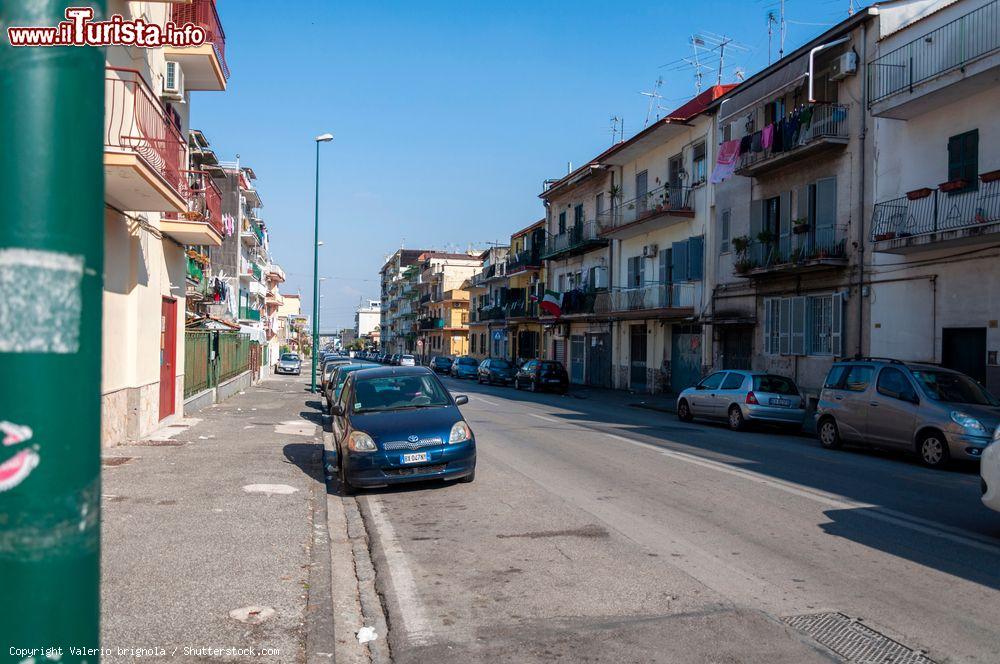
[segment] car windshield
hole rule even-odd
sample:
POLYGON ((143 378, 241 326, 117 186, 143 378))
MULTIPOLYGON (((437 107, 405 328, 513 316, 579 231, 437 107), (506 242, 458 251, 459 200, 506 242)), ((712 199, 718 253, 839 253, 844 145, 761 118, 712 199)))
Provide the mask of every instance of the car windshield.
POLYGON ((461 358, 458 360, 458 364, 464 366, 478 366, 478 362, 473 358, 468 357, 464 358, 461 358))
POLYGON ((286 353, 281 356, 280 361, 298 361, 300 357, 296 354, 286 353))
POLYGON ((781 376, 767 375, 762 376, 755 376, 753 389, 760 392, 791 396, 798 396, 798 391, 794 383, 787 378, 781 376))
POLYGON ((452 363, 450 362, 452 361, 445 357, 437 357, 439 358, 435 358, 435 363, 439 365, 448 364, 452 363))
POLYGON ((447 406, 451 404, 450 398, 434 376, 429 374, 394 376, 361 379, 355 383, 353 411, 357 413, 388 411, 415 408, 447 406))
POLYGON ((922 388, 930 398, 943 402, 965 404, 991 406, 1000 406, 1000 402, 991 394, 971 378, 963 374, 951 372, 928 370, 913 370, 913 374, 922 388))
POLYGON ((560 363, 556 362, 549 361, 545 361, 540 363, 541 371, 545 373, 553 373, 558 372, 562 368, 560 363))
POLYGON ((335 387, 335 394, 337 398, 340 395, 342 388, 346 382, 349 374, 355 371, 362 369, 369 368, 370 365, 360 364, 352 365, 341 366, 337 376, 337 381, 335 387))
POLYGON ((500 359, 495 359, 491 361, 490 367, 496 369, 510 369, 511 365, 508 361, 500 359))

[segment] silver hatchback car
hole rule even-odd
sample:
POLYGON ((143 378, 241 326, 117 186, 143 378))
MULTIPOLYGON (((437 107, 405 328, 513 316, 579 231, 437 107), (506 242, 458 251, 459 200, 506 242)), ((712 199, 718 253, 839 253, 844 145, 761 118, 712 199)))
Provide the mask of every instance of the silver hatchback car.
POLYGON ((838 448, 845 442, 915 452, 923 464, 932 467, 943 467, 951 459, 980 459, 1000 421, 1000 402, 975 380, 963 373, 933 365, 909 363, 888 359, 869 358, 835 363, 829 371, 816 411, 817 437, 824 448, 838 448))
POLYGON ((695 386, 681 391, 677 401, 677 415, 680 420, 689 421, 696 417, 725 419, 732 430, 742 430, 749 421, 781 425, 797 429, 802 426, 805 416, 803 399, 794 381, 787 377, 759 372, 731 370, 715 372, 706 377, 695 386))

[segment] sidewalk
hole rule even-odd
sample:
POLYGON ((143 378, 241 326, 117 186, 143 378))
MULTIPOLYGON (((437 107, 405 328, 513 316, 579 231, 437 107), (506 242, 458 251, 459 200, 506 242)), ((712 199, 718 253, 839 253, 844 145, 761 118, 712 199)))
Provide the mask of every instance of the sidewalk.
POLYGON ((102 550, 102 645, 113 650, 103 661, 134 661, 141 654, 126 649, 146 648, 144 659, 171 661, 243 661, 298 662, 315 659, 315 652, 332 653, 332 610, 330 606, 329 538, 326 529, 326 492, 321 465, 323 443, 319 417, 303 380, 271 379, 197 413, 199 419, 186 420, 137 445, 104 450, 102 550))

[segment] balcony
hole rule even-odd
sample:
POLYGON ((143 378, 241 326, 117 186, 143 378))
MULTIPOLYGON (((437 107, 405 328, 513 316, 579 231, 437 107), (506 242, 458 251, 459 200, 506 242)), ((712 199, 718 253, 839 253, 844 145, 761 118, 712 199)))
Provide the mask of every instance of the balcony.
POLYGON ((878 203, 874 206, 871 228, 871 238, 876 252, 906 254, 926 250, 988 242, 993 243, 1000 239, 1000 171, 981 175, 975 188, 953 193, 931 189, 918 190, 900 198, 878 203))
POLYGON ((821 271, 842 268, 848 264, 845 239, 839 237, 834 228, 816 230, 813 236, 795 236, 800 238, 798 246, 793 246, 791 236, 775 241, 767 242, 753 241, 742 251, 737 251, 737 259, 734 269, 734 274, 739 277, 756 278, 821 271))
POLYGON ((735 172, 739 175, 750 177, 758 177, 771 171, 827 151, 841 148, 847 144, 849 139, 848 124, 849 113, 847 106, 836 104, 815 104, 807 109, 812 111, 808 126, 800 128, 795 134, 785 137, 780 143, 780 147, 776 149, 774 142, 770 148, 747 152, 740 156, 735 172))
POLYGON ((184 213, 188 211, 187 186, 180 168, 187 163, 186 143, 177 127, 169 120, 166 111, 137 70, 108 67, 106 71, 105 92, 104 161, 106 199, 120 209, 132 211, 184 213))
POLYGON ((476 322, 495 321, 505 320, 506 316, 506 311, 500 306, 487 306, 479 309, 475 320, 476 322))
POLYGON ((538 303, 533 301, 517 300, 508 306, 507 311, 507 315, 510 320, 528 320, 538 318, 538 303))
POLYGON ((261 246, 264 242, 264 237, 263 230, 257 220, 253 218, 244 218, 240 235, 241 239, 251 246, 261 246))
POLYGON ((528 249, 508 256, 506 272, 508 276, 512 276, 533 270, 538 270, 541 266, 540 252, 536 249, 528 249))
POLYGON ((442 329, 445 327, 443 318, 428 317, 420 319, 419 324, 419 330, 424 331, 438 329, 442 329))
POLYGON ((199 284, 204 280, 204 271, 200 263, 189 255, 187 258, 186 279, 192 283, 199 284))
POLYGON ((179 62, 184 73, 185 87, 190 90, 208 90, 221 91, 225 90, 230 73, 225 57, 226 38, 218 14, 214 0, 195 0, 188 4, 174 4, 170 18, 177 27, 190 23, 202 27, 206 33, 206 42, 200 46, 180 47, 169 46, 164 48, 166 60, 179 62))
POLYGON ((244 321, 259 322, 261 319, 261 312, 246 306, 241 306, 239 309, 238 319, 244 321))
POLYGON ((652 316, 672 318, 681 318, 693 315, 698 290, 696 283, 673 283, 671 284, 651 284, 634 288, 618 288, 595 293, 593 308, 595 315, 619 319, 643 318, 652 316))
POLYGON ((614 206, 611 210, 599 214, 598 218, 602 236, 610 238, 623 239, 671 225, 694 217, 692 189, 688 187, 664 185, 637 197, 614 206))
POLYGON ((1000 2, 994 1, 970 12, 889 52, 870 63, 868 67, 869 105, 874 116, 907 120, 988 88, 1000 67, 1000 2))
POLYGON ((425 294, 419 298, 419 302, 421 305, 426 304, 430 302, 432 296, 429 294, 425 294))
POLYGON ((285 282, 285 274, 283 270, 278 264, 271 263, 267 266, 266 271, 268 278, 276 282, 281 283, 285 282))
POLYGON ((608 245, 608 239, 602 236, 600 232, 600 225, 596 222, 592 221, 573 225, 564 232, 557 234, 549 234, 542 257, 544 259, 553 259, 559 257, 567 257, 584 253, 592 249, 608 245))
POLYGON ((161 219, 161 231, 183 244, 221 246, 225 234, 222 223, 222 203, 221 192, 208 173, 197 171, 187 171, 188 203, 188 211, 182 213, 170 212, 164 213, 161 219))

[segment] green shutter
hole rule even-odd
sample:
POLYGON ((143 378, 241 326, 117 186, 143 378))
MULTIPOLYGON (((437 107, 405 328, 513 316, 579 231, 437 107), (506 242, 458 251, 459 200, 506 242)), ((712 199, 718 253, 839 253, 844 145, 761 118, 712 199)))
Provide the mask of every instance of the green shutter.
POLYGON ((674 281, 683 281, 688 279, 688 241, 682 241, 680 242, 674 242, 672 246, 672 273, 674 281))
POLYGON ((688 279, 698 281, 703 279, 704 265, 704 236, 695 236, 688 239, 688 279))

